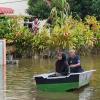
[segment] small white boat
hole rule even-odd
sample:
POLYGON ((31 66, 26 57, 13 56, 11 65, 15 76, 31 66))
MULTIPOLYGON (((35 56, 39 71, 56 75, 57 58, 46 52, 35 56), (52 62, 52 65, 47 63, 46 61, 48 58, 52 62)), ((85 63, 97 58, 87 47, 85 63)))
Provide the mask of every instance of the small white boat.
POLYGON ((69 75, 65 76, 55 76, 55 72, 53 73, 42 74, 40 75, 34 76, 36 83, 37 89, 44 91, 53 91, 57 92, 62 91, 66 91, 74 89, 77 89, 89 84, 93 73, 95 70, 88 70, 90 71, 86 71, 79 73, 70 73, 69 75))

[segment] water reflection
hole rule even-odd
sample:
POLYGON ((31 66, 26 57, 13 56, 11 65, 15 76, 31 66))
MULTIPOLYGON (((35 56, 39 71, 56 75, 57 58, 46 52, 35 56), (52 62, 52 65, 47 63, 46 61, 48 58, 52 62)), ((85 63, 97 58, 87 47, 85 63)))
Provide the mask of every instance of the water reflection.
POLYGON ((89 87, 88 87, 84 89, 83 92, 82 91, 79 95, 79 100, 91 100, 91 98, 93 94, 93 88, 89 87))
POLYGON ((93 89, 89 87, 86 87, 80 90, 73 91, 60 93, 56 93, 44 92, 37 92, 36 94, 36 98, 33 97, 33 100, 91 100, 92 95, 93 93, 93 89))
POLYGON ((5 96, 6 98, 5 93, 5 84, 6 86, 5 78, 5 74, 4 67, 6 66, 0 66, 0 100, 5 100, 5 96))

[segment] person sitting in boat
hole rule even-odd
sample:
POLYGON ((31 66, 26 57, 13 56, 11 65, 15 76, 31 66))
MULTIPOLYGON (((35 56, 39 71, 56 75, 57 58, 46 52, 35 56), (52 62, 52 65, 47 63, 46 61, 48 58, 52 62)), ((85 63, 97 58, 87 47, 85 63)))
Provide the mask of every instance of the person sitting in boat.
POLYGON ((70 73, 74 73, 83 72, 83 70, 80 63, 80 58, 77 54, 76 56, 75 50, 69 50, 69 54, 68 59, 67 59, 70 70, 70 73))
POLYGON ((67 75, 68 73, 68 66, 66 56, 64 53, 59 53, 57 57, 58 59, 56 62, 55 67, 56 65, 56 69, 54 70, 56 70, 56 74, 57 76, 62 75, 67 75))

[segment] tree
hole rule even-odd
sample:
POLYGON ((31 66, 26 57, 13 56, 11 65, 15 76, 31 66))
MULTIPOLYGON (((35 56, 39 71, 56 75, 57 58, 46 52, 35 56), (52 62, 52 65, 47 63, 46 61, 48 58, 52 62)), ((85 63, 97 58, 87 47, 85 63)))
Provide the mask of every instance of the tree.
POLYGON ((4 38, 6 34, 10 34, 12 32, 11 27, 11 19, 10 21, 8 17, 1 16, 0 19, 0 38, 4 38))
POLYGON ((94 15, 100 20, 100 0, 93 0, 93 5, 92 6, 94 15))
POLYGON ((27 10, 27 13, 34 16, 37 16, 42 19, 48 18, 48 16, 49 16, 51 11, 53 7, 56 7, 58 12, 58 15, 61 11, 65 12, 69 11, 68 10, 69 5, 67 4, 66 0, 51 0, 51 4, 49 6, 47 0, 34 0, 36 1, 32 0, 29 0, 28 4, 29 6, 27 10))
POLYGON ((14 33, 17 31, 18 31, 19 27, 20 29, 20 24, 19 25, 18 20, 20 22, 20 17, 15 19, 13 18, 11 18, 7 16, 1 16, 0 19, 0 38, 6 38, 6 36, 14 33))
POLYGON ((68 2, 70 6, 71 11, 73 16, 77 16, 77 15, 81 17, 82 18, 83 18, 87 15, 92 15, 92 8, 93 0, 68 0, 68 2))
POLYGON ((62 11, 65 13, 69 13, 68 14, 72 13, 72 16, 75 17, 81 17, 82 19, 86 18, 84 17, 88 15, 96 16, 99 20, 100 18, 100 5, 99 7, 100 3, 100 0, 29 0, 29 7, 27 11, 30 15, 38 16, 39 17, 43 19, 43 18, 47 18, 49 16, 50 12, 53 7, 57 7, 56 8, 59 16, 62 11))
POLYGON ((29 6, 28 10, 27 8, 27 13, 30 15, 37 16, 41 19, 43 19, 48 18, 48 17, 50 13, 50 9, 47 5, 43 0, 38 0, 32 1, 34 0, 29 0, 28 4, 29 6))

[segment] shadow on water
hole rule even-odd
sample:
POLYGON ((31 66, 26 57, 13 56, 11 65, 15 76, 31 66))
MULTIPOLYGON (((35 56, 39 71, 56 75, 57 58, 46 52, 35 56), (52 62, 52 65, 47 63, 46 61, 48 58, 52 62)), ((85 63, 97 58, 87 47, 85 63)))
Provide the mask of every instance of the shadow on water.
POLYGON ((94 74, 92 78, 91 84, 88 86, 84 88, 77 90, 69 92, 58 93, 48 92, 37 91, 36 88, 35 81, 32 79, 33 75, 50 72, 54 70, 54 64, 55 60, 44 60, 42 59, 38 60, 28 59, 24 59, 20 60, 19 65, 20 66, 11 65, 7 66, 7 85, 6 96, 6 100, 100 100, 100 75, 99 77, 100 71, 100 56, 93 56, 89 57, 81 57, 81 60, 82 64, 86 70, 92 69, 96 69, 97 70, 94 74))

